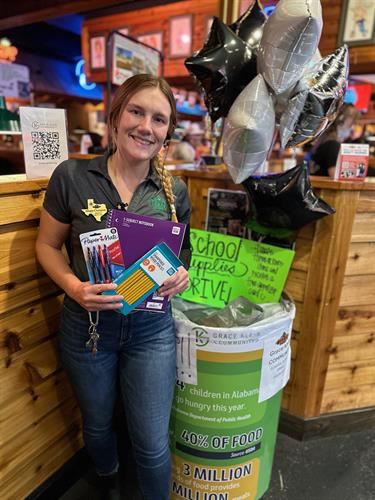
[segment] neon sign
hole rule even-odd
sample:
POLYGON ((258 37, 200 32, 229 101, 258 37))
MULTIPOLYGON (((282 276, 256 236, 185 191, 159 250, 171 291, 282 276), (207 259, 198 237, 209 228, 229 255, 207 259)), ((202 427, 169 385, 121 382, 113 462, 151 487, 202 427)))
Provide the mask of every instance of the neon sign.
POLYGON ((84 67, 85 61, 81 58, 77 63, 75 69, 75 74, 78 78, 79 84, 83 89, 88 90, 93 90, 96 86, 96 84, 87 82, 86 76, 84 72, 84 67))

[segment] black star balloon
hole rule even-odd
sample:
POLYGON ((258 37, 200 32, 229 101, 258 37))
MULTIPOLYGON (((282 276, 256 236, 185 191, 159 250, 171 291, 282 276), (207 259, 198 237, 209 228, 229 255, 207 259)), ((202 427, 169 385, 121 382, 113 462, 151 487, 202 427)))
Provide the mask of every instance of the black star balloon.
POLYGON ((203 48, 195 54, 184 61, 189 72, 195 76, 204 92, 206 106, 213 121, 223 116, 227 116, 229 109, 238 95, 244 88, 257 74, 255 53, 252 48, 219 19, 215 16, 209 36, 203 48))
POLYGON ((252 218, 259 226, 263 226, 267 228, 296 230, 313 221, 334 213, 334 209, 323 200, 317 197, 313 191, 309 178, 307 165, 303 163, 285 172, 261 176, 252 176, 242 182, 250 198, 252 218))
POLYGON ((244 13, 237 21, 229 26, 233 32, 248 44, 252 48, 258 47, 263 31, 263 26, 267 19, 267 17, 262 8, 258 0, 256 0, 244 13))

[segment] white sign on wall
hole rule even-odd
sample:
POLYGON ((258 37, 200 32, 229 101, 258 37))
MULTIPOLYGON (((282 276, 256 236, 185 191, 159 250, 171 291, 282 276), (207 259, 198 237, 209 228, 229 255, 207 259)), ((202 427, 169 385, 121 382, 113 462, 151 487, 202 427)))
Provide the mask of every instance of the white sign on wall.
POLYGON ((12 97, 28 99, 30 94, 29 89, 30 78, 29 69, 27 66, 11 63, 0 63, 0 95, 6 97, 12 97))
POLYGON ((50 177, 57 165, 68 158, 66 111, 63 109, 41 108, 33 107, 20 107, 20 113, 22 137, 23 142, 26 173, 27 178, 35 178, 50 177))

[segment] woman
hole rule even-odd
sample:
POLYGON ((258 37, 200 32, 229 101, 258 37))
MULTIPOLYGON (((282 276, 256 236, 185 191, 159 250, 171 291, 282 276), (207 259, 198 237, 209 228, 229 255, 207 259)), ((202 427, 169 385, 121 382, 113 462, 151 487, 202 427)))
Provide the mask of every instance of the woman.
MULTIPOLYGON (((115 94, 109 116, 108 126, 113 138, 114 148, 110 154, 87 161, 68 160, 58 166, 50 180, 44 204, 36 248, 38 259, 51 278, 66 292, 59 336, 62 363, 70 378, 83 418, 83 433, 86 447, 93 460, 108 498, 119 498, 117 488, 118 460, 115 435, 112 426, 113 409, 116 397, 116 383, 118 374, 130 436, 133 445, 142 496, 146 500, 169 499, 170 457, 168 442, 168 425, 175 380, 175 342, 171 310, 164 314, 140 312, 124 316, 115 312, 120 306, 121 296, 100 295, 105 290, 116 288, 113 284, 89 284, 79 238, 81 233, 105 227, 105 212, 111 208, 127 207, 132 212, 189 223, 191 209, 185 184, 167 175, 158 154, 171 136, 176 123, 175 101, 171 89, 164 80, 148 75, 136 75, 125 82, 115 94), (94 326, 98 319, 97 330, 100 335, 95 356, 87 349, 88 329, 94 326), (68 251, 71 267, 67 264, 61 251, 64 242, 68 251)), ((188 273, 182 265, 176 274, 167 280, 159 290, 160 295, 171 297, 185 289, 188 284, 188 273)), ((186 238, 180 258, 187 267, 191 246, 186 238)))
POLYGON ((340 148, 341 143, 348 139, 350 137, 353 126, 360 115, 359 111, 351 104, 344 104, 335 120, 328 130, 322 140, 318 142, 318 145, 312 155, 313 165, 311 171, 314 175, 334 177, 336 167, 336 163, 340 148))

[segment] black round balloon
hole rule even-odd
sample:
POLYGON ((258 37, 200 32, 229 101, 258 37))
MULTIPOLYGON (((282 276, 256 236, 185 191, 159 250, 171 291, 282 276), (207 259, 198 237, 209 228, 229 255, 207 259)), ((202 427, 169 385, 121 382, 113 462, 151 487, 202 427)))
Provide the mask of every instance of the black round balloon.
POLYGON ((253 49, 218 18, 215 16, 209 36, 203 48, 195 54, 185 60, 185 65, 189 72, 195 76, 204 93, 206 105, 212 120, 215 121, 219 118, 227 115, 232 104, 238 95, 243 89, 257 74, 256 57, 253 49))
POLYGON ((259 225, 267 228, 296 230, 313 221, 334 213, 335 209, 315 195, 310 182, 307 165, 303 163, 285 172, 260 176, 251 176, 242 183, 249 195, 251 206, 251 217, 259 225))

